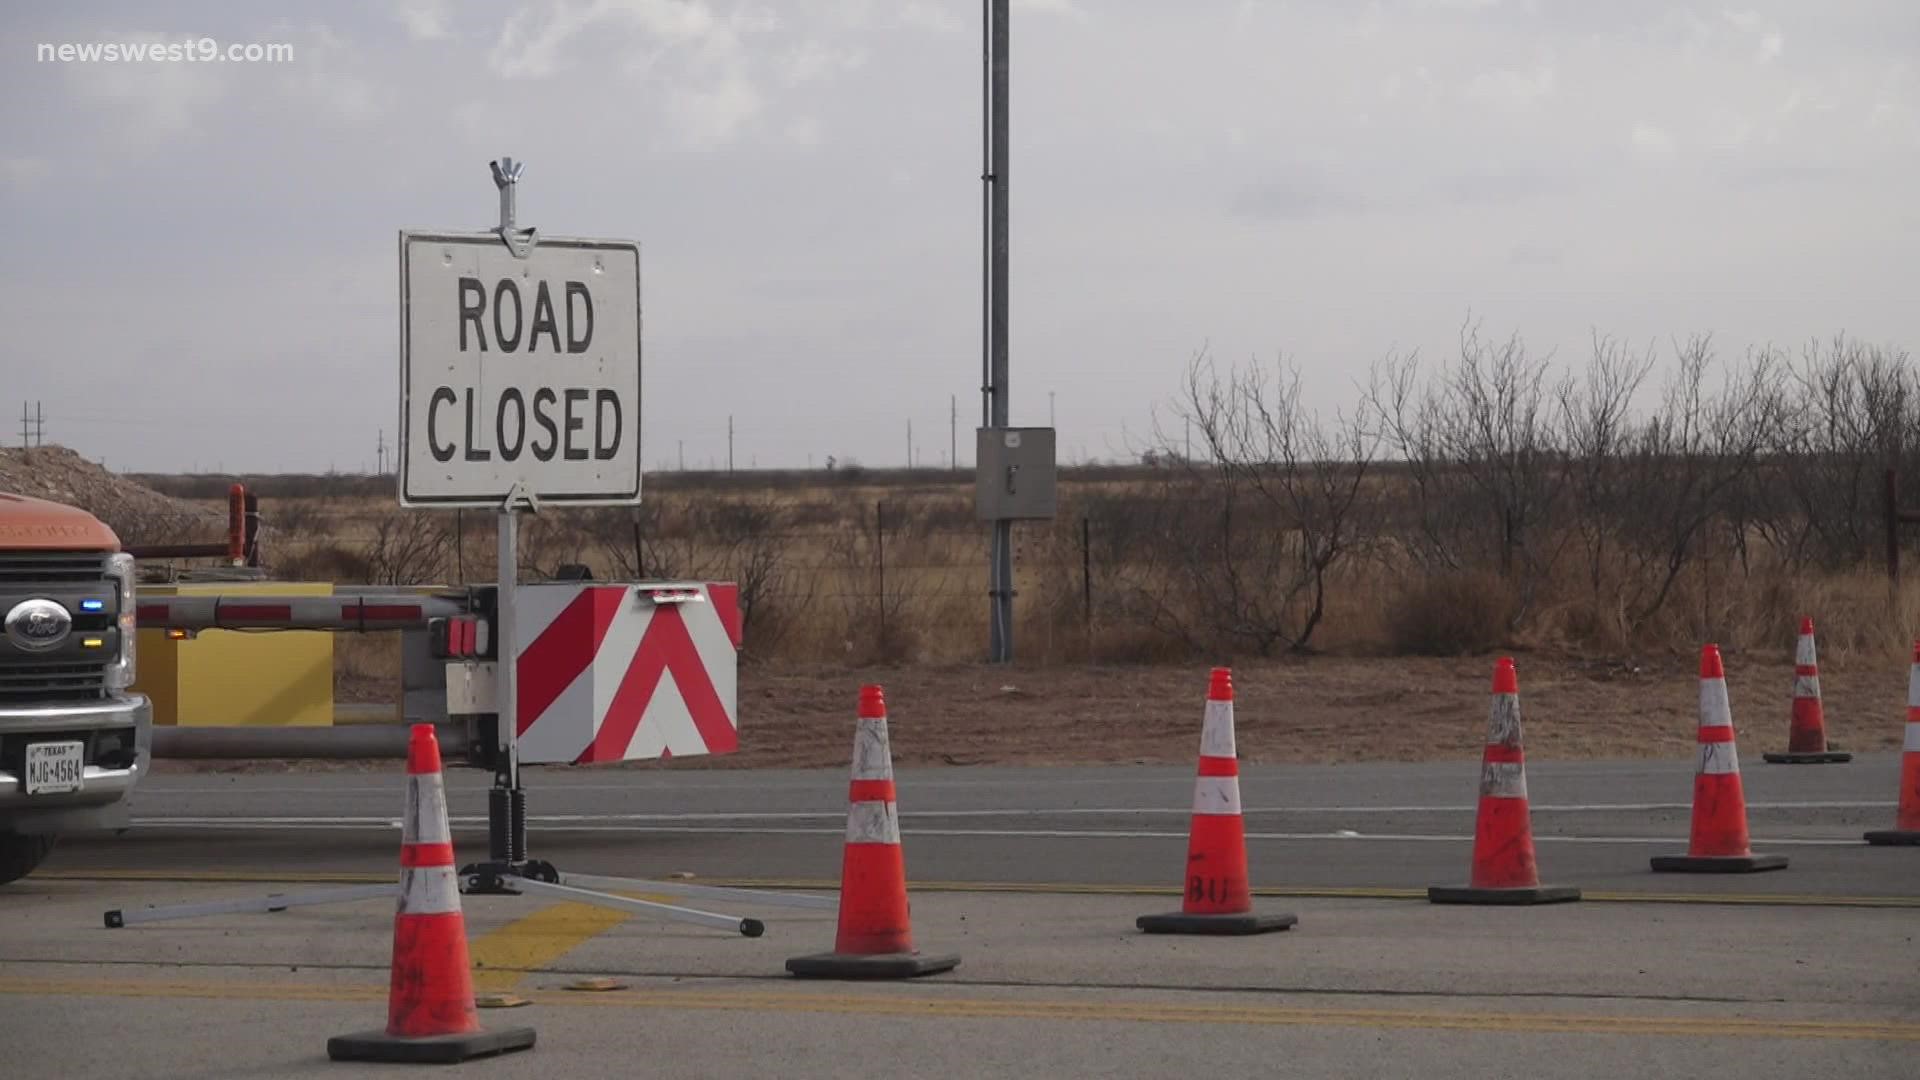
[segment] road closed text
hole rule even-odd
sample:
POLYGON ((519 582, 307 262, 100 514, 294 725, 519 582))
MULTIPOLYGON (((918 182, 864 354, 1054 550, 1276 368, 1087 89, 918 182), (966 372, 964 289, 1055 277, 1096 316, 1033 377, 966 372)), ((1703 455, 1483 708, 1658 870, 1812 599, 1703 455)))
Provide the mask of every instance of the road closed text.
POLYGON ((426 403, 426 444, 434 461, 539 461, 612 461, 622 456, 627 420, 620 393, 604 385, 568 385, 568 374, 591 376, 596 307, 591 286, 580 280, 551 281, 505 277, 492 281, 461 275, 447 301, 455 307, 458 353, 483 363, 489 375, 505 376, 471 385, 433 387, 426 403), (522 365, 528 378, 517 378, 522 365))

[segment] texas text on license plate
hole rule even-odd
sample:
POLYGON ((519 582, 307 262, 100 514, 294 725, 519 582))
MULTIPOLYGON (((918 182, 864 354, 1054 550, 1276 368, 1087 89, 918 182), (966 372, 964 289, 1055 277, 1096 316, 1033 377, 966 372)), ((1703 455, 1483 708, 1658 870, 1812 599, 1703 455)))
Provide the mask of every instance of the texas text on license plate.
POLYGON ((81 788, 84 764, 84 743, 80 742, 31 743, 27 746, 25 791, 27 795, 50 794, 76 791, 81 788))

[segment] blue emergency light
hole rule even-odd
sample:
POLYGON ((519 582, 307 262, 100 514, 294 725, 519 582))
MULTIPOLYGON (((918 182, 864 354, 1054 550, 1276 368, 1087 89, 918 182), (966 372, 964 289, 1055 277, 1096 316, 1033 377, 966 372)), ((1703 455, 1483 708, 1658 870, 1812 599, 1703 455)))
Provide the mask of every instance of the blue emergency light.
POLYGON ((104 610, 104 601, 99 599, 83 599, 80 603, 80 607, 83 612, 96 613, 104 610))

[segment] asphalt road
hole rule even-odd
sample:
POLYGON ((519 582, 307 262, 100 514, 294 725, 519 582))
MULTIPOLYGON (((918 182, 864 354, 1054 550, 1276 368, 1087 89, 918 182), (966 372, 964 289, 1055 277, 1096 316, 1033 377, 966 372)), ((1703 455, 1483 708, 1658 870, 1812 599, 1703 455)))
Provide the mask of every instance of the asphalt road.
MULTIPOLYGON (((1744 774, 1755 851, 1789 856, 1787 871, 1739 877, 1652 874, 1649 856, 1685 851, 1692 762, 1534 762, 1527 771, 1543 879, 1597 890, 1920 898, 1920 861, 1861 844, 1863 830, 1891 826, 1899 757, 1874 753, 1845 766, 1776 766, 1747 761, 1744 774)), ((902 770, 897 779, 909 870, 917 881, 986 884, 1149 886, 1179 881, 1193 781, 1188 769, 1110 768, 953 768, 902 770)), ((845 809, 845 774, 839 771, 613 770, 528 770, 531 852, 569 871, 643 878, 686 872, 705 878, 823 880, 837 875, 845 809)), ((388 873, 394 861, 402 786, 398 768, 327 774, 172 773, 155 776, 137 793, 136 828, 124 836, 63 843, 48 869, 265 872, 388 873)), ((1477 765, 1451 763, 1247 767, 1241 781, 1255 884, 1276 889, 1416 889, 1463 880, 1470 861, 1477 765)), ((450 805, 460 856, 475 859, 485 852, 485 773, 449 773, 450 805)))
MULTIPOLYGON (((1866 848, 1859 833, 1892 821, 1897 760, 1877 754, 1843 767, 1746 766, 1754 846, 1791 857, 1787 871, 1747 876, 1653 875, 1647 857, 1685 849, 1691 762, 1530 763, 1533 820, 1545 878, 1587 888, 1591 903, 1523 909, 1438 907, 1422 901, 1425 886, 1466 877, 1478 771, 1474 763, 1248 768, 1243 785, 1259 909, 1299 915, 1294 930, 1249 939, 1142 936, 1134 917, 1176 907, 1193 776, 1169 768, 905 769, 898 776, 917 946, 962 956, 957 971, 903 985, 800 984, 784 975, 783 959, 830 946, 835 914, 744 901, 699 903, 767 921, 758 939, 534 897, 468 896, 464 902, 476 987, 519 994, 527 1008, 481 1013, 488 1026, 534 1025, 541 1041, 533 1053, 462 1067, 497 1075, 758 1077, 919 1076, 1415 1075, 1443 1080, 1625 1076, 1908 1078, 1920 1056, 1920 850, 1866 848), (565 988, 583 975, 615 976, 625 988, 586 994, 565 988)), ((402 773, 389 767, 322 773, 161 773, 140 791, 128 835, 65 842, 42 873, 0 891, 0 1036, 7 1078, 358 1076, 323 1060, 326 1036, 380 1026, 388 977, 392 900, 379 899, 101 929, 101 911, 315 890, 314 877, 393 882, 402 773)), ((576 873, 833 886, 840 860, 847 779, 841 770, 751 772, 676 768, 530 771, 534 853, 576 873)), ((460 856, 480 856, 487 776, 459 771, 448 777, 460 856)))

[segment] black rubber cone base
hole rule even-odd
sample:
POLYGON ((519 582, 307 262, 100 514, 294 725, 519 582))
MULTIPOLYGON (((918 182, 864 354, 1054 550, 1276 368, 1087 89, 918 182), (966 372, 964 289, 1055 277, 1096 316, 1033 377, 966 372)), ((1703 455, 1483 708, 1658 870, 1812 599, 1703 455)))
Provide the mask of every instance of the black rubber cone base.
POLYGON ((1762 755, 1765 762, 1779 764, 1813 764, 1848 763, 1853 759, 1850 752, 1824 751, 1815 753, 1766 753, 1762 755))
POLYGON ((522 1027, 463 1034, 421 1037, 391 1036, 382 1029, 329 1038, 327 1045, 328 1058, 337 1061, 364 1061, 396 1063, 453 1064, 476 1058, 529 1049, 535 1045, 536 1035, 534 1029, 522 1027))
POLYGON ((1578 888, 1568 887, 1475 888, 1463 886, 1453 887, 1429 887, 1428 896, 1430 902, 1439 904, 1490 905, 1536 905, 1579 901, 1582 895, 1578 888))
POLYGON ((1227 935, 1243 936, 1287 930, 1297 923, 1297 917, 1292 913, 1274 914, 1247 913, 1210 915, 1176 912, 1138 917, 1135 926, 1146 933, 1165 934, 1227 935))
POLYGON ((1880 830, 1864 833, 1864 839, 1869 845, 1890 846, 1920 846, 1920 831, 1892 830, 1880 830))
POLYGON ((960 962, 959 955, 925 955, 918 953, 865 954, 833 953, 829 952, 790 958, 785 963, 786 971, 799 978, 850 979, 901 979, 952 971, 960 962))
POLYGON ((1732 873, 1749 873, 1785 869, 1788 865, 1788 857, 1772 855, 1721 856, 1653 856, 1651 868, 1657 872, 1732 873))

